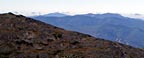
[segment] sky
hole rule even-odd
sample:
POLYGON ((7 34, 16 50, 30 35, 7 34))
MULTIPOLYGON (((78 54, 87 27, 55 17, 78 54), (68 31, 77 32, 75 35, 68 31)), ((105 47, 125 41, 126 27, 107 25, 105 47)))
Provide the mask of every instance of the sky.
POLYGON ((0 12, 16 12, 27 13, 31 12, 36 13, 34 12, 47 13, 57 12, 68 13, 75 13, 73 14, 80 13, 109 13, 107 12, 112 13, 133 13, 144 14, 144 0, 0 0, 0 12))

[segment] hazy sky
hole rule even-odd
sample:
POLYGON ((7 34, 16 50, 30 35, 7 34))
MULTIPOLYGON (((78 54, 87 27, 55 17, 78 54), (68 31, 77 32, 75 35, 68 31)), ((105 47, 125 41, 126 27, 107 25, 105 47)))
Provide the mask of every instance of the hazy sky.
POLYGON ((0 0, 0 12, 14 11, 29 12, 41 12, 45 13, 56 12, 63 12, 78 13, 103 13, 107 12, 116 13, 137 13, 144 14, 144 0, 0 0))

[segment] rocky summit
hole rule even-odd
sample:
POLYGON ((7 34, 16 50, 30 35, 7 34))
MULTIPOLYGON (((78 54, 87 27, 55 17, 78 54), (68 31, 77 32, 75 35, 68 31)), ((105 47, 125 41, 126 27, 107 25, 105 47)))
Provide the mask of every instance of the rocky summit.
POLYGON ((44 23, 21 15, 15 15, 11 13, 6 13, 4 14, 0 14, 0 58, 144 58, 144 50, 126 45, 115 42, 110 41, 102 39, 92 37, 92 36, 86 34, 82 34, 77 32, 69 31, 59 28, 56 27, 49 24, 44 23))

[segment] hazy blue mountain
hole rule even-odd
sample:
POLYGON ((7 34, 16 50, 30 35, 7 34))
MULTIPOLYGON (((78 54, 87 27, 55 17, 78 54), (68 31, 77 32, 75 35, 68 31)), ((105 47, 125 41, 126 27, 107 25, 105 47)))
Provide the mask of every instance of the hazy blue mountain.
POLYGON ((107 13, 103 14, 87 14, 71 16, 57 17, 53 17, 41 16, 31 17, 41 21, 57 26, 63 28, 74 31, 77 31, 83 33, 89 34, 96 37, 103 38, 104 38, 108 40, 116 41, 130 45, 137 47, 143 47, 144 49, 144 21, 139 19, 130 18, 126 17, 124 17, 118 14, 107 13))
POLYGON ((49 17, 60 17, 69 16, 69 15, 57 12, 53 13, 51 13, 43 15, 40 16, 49 17))

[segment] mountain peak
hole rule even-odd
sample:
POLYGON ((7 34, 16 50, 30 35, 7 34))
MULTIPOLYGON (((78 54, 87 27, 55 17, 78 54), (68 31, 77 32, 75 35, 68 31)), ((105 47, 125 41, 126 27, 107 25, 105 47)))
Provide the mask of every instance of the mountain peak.
POLYGON ((67 15, 62 13, 57 12, 53 13, 46 14, 43 16, 50 17, 60 17, 69 16, 67 15))
POLYGON ((104 13, 104 15, 119 15, 121 14, 113 13, 104 13))
POLYGON ((83 14, 84 16, 97 17, 104 18, 113 17, 122 18, 123 16, 119 14, 114 13, 110 13, 98 14, 89 13, 87 14, 83 14))
POLYGON ((9 15, 13 16, 16 15, 11 12, 8 13, 6 13, 0 14, 1 15, 9 15))
POLYGON ((100 14, 101 16, 108 17, 120 17, 118 18, 122 17, 124 17, 119 14, 113 13, 103 13, 105 14, 100 14))

